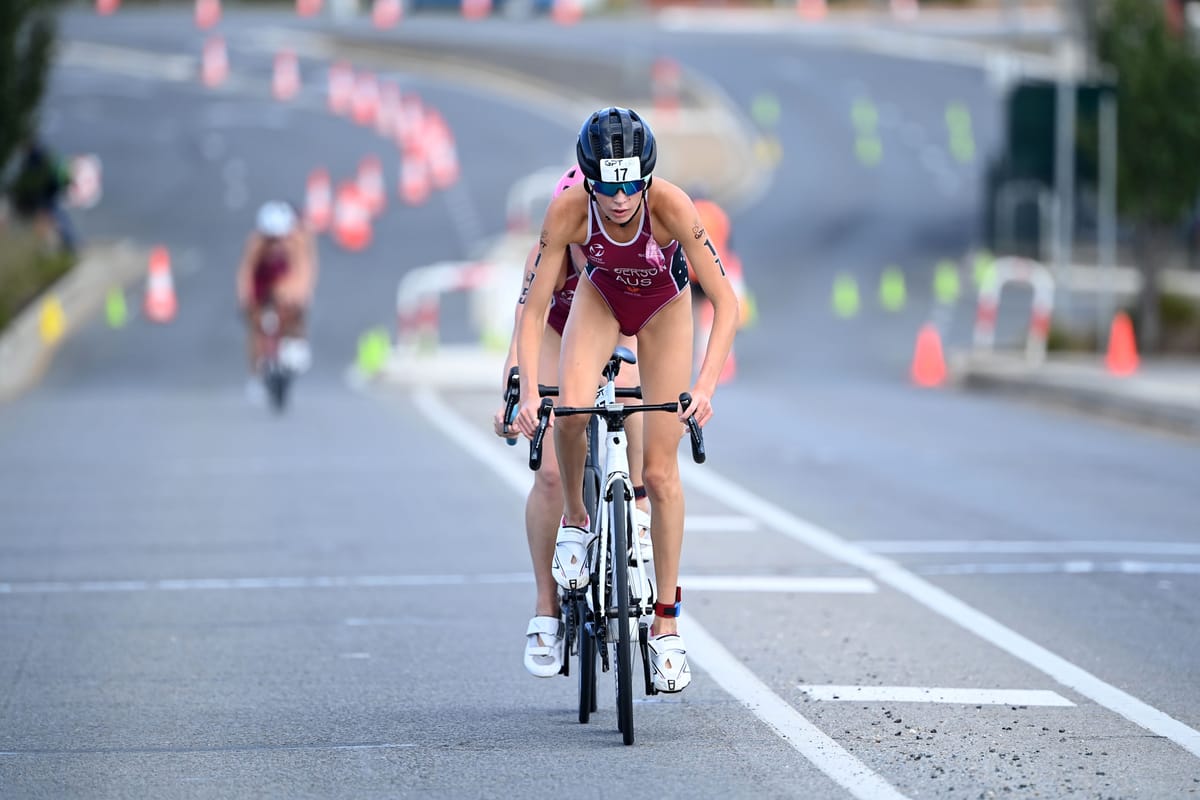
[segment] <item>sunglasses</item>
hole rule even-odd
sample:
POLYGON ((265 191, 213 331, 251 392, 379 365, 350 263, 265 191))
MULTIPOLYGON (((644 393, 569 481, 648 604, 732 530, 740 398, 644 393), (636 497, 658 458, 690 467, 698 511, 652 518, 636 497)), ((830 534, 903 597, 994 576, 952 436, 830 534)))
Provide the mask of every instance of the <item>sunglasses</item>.
POLYGON ((647 184, 647 180, 642 180, 619 182, 613 183, 589 180, 589 184, 594 191, 607 197, 614 197, 619 191, 623 191, 627 196, 632 196, 644 190, 647 184))

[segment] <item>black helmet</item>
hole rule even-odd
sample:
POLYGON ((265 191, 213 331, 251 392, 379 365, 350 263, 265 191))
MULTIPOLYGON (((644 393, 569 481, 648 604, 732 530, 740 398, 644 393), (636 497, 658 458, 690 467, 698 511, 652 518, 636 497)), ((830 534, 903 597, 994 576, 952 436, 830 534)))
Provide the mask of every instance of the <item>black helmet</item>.
POLYGON ((592 114, 581 128, 577 144, 577 159, 585 177, 595 181, 620 182, 628 180, 649 179, 656 163, 657 154, 655 138, 648 124, 633 110, 617 107, 608 107, 592 114), (613 164, 617 159, 638 159, 638 173, 613 173, 614 169, 631 167, 633 163, 613 164))

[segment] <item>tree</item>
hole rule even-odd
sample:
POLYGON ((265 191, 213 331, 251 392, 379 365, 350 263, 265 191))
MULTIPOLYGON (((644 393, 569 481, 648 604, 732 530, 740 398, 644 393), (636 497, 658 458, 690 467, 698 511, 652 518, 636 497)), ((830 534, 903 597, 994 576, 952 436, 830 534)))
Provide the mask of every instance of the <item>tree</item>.
POLYGON ((0 177, 5 174, 5 168, 22 142, 37 131, 38 113, 47 83, 57 32, 56 13, 62 0, 0 0, 0 177))
POLYGON ((1153 350, 1159 344, 1158 274, 1179 226, 1200 198, 1200 56, 1185 34, 1171 32, 1165 3, 1148 0, 1109 0, 1100 9, 1096 26, 1096 45, 1100 60, 1114 68, 1117 76, 1118 116, 1118 209, 1135 228, 1135 247, 1144 278, 1140 315, 1142 347, 1153 350))

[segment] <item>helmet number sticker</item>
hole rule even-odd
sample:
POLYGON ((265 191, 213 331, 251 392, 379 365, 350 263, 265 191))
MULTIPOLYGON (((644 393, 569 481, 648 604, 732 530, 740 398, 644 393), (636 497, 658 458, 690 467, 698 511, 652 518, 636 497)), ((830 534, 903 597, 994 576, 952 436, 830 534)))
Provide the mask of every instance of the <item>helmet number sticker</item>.
POLYGON ((617 183, 642 179, 640 158, 636 157, 627 157, 625 158, 608 158, 600 159, 600 181, 607 183, 617 183))

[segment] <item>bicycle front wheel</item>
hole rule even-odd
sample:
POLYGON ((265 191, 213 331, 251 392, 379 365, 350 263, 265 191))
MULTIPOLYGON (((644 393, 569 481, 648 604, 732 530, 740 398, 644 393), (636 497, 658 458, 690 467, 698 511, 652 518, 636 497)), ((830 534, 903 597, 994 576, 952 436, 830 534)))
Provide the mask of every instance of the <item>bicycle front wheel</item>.
POLYGON ((613 594, 616 600, 616 617, 609 625, 610 632, 615 630, 615 635, 608 638, 615 640, 616 660, 616 696, 619 728, 625 745, 632 745, 634 741, 633 702, 633 633, 631 629, 631 610, 628 561, 629 533, 628 503, 621 485, 614 487, 612 499, 609 503, 610 555, 613 577, 613 594))
POLYGON ((581 597, 577 601, 576 618, 578 622, 578 630, 576 634, 576 645, 578 649, 578 665, 579 697, 578 716, 579 722, 585 724, 589 722, 590 715, 596 708, 596 673, 597 645, 592 621, 589 617, 587 600, 581 597))

